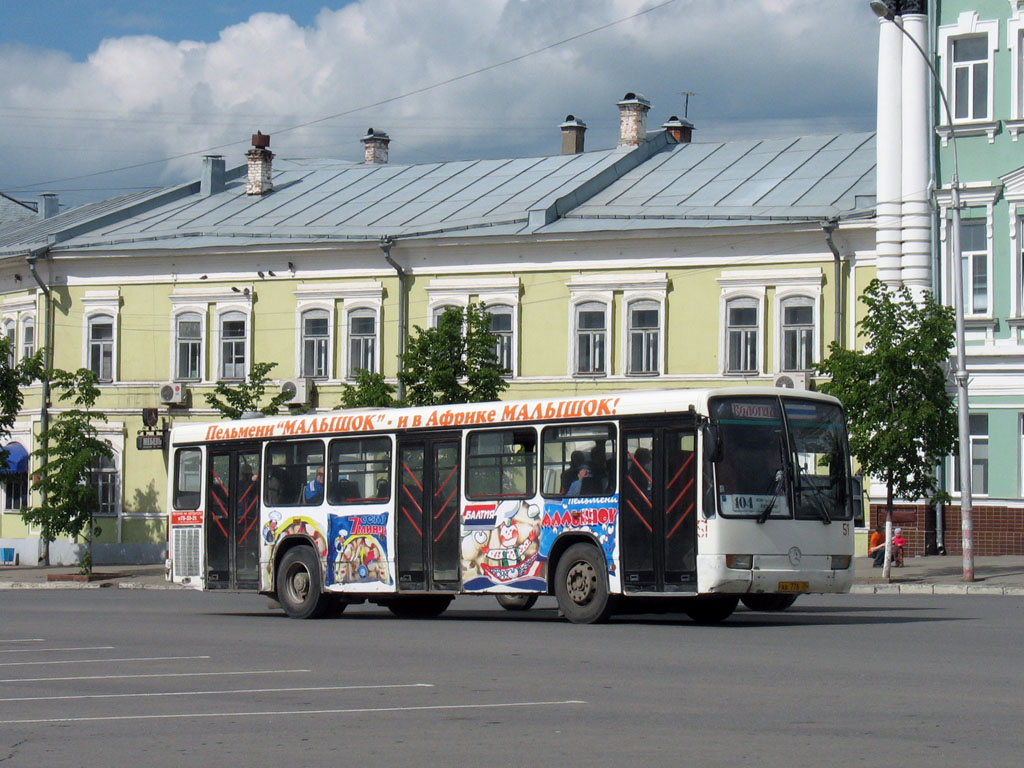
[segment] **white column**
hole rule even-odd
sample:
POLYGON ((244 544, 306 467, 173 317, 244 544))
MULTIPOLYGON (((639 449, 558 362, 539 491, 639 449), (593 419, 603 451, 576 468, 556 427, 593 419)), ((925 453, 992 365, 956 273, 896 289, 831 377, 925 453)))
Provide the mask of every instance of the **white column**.
MULTIPOLYGON (((902 283, 909 287, 916 299, 931 288, 931 225, 928 198, 929 173, 928 96, 929 71, 925 59, 908 38, 902 36, 902 62, 902 283)), ((927 16, 923 14, 907 14, 902 17, 904 29, 923 49, 927 51, 927 16)))
POLYGON ((877 106, 876 159, 876 192, 877 196, 876 239, 877 277, 894 288, 901 283, 902 217, 902 75, 902 34, 895 24, 879 19, 879 42, 877 106))

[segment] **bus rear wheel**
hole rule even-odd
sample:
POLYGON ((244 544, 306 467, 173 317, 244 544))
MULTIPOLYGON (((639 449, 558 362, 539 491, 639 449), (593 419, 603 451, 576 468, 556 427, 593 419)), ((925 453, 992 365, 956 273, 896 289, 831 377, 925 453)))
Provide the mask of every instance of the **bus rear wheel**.
POLYGON ((331 597, 322 593, 322 578, 319 559, 310 547, 299 546, 291 549, 283 556, 278 567, 276 583, 278 601, 289 617, 299 619, 314 619, 322 617, 331 605, 331 597))
POLYGON ((592 545, 580 543, 569 547, 559 560, 556 570, 554 589, 559 607, 566 619, 573 623, 584 624, 604 622, 612 613, 612 601, 609 592, 606 566, 602 553, 592 545))
POLYGON ((387 608, 396 616, 407 618, 433 618, 441 615, 448 607, 454 598, 449 595, 423 595, 397 598, 387 601, 387 608))
POLYGON ((706 596, 689 599, 684 610, 691 620, 700 624, 712 624, 722 622, 730 616, 738 605, 739 600, 738 596, 706 596))
POLYGON ((534 594, 500 594, 496 596, 497 601, 501 607, 508 611, 527 611, 537 602, 538 596, 534 594))
POLYGON ((794 604, 798 595, 774 594, 747 594, 740 597, 741 602, 750 610, 754 611, 769 612, 779 612, 785 610, 794 604))

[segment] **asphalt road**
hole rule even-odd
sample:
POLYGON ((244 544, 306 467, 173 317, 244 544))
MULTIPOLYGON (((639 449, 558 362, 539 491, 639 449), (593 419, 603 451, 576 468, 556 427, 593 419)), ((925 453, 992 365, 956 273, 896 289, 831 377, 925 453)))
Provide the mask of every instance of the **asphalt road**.
POLYGON ((1020 639, 1024 634, 1024 600, 1008 597, 806 596, 784 614, 759 614, 740 609, 722 626, 701 627, 680 616, 629 616, 598 626, 574 626, 558 618, 550 598, 522 615, 502 611, 491 598, 459 598, 441 619, 401 620, 376 607, 352 607, 342 618, 313 622, 290 621, 258 596, 190 592, 115 590, 47 591, 0 592, 0 765, 9 766, 446 766, 757 766, 1018 766, 1024 705, 1020 639))

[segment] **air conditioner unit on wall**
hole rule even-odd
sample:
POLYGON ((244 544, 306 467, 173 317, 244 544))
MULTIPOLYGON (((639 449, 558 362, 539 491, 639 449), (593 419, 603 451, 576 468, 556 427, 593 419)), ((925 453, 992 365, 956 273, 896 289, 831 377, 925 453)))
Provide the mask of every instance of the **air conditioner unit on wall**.
POLYGON ((814 390, 814 381, 810 372, 788 372, 788 373, 777 375, 774 380, 774 387, 802 390, 814 390))
POLYGON ((290 405, 304 405, 309 403, 312 392, 312 381, 308 378, 299 378, 283 381, 281 388, 281 392, 289 396, 285 402, 290 405))
POLYGON ((160 387, 160 399, 162 403, 169 404, 181 404, 186 401, 187 391, 186 387, 182 383, 176 382, 167 382, 160 387))

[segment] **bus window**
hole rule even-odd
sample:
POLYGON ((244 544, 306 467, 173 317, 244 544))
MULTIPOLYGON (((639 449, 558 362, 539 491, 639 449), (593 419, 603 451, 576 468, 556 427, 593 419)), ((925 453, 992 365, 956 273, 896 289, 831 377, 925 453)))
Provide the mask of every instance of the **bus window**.
POLYGON ((617 486, 616 436, 614 426, 602 424, 579 426, 562 426, 545 429, 542 436, 542 449, 543 496, 565 497, 571 495, 594 496, 614 493, 617 486))
POLYGON ((269 506, 314 506, 322 503, 324 495, 324 444, 317 440, 269 443, 265 455, 265 472, 264 501, 269 506))
POLYGON ((841 411, 833 405, 804 401, 787 400, 784 405, 794 453, 796 503, 795 510, 797 519, 850 520, 852 510, 849 501, 850 481, 848 471, 849 464, 844 441, 845 427, 841 411))
POLYGON ((467 497, 473 499, 523 498, 533 496, 536 491, 536 432, 531 429, 476 432, 470 434, 468 444, 466 486, 467 497))
POLYGON ((188 448, 177 451, 176 456, 174 492, 173 503, 175 509, 184 510, 193 510, 199 508, 201 500, 202 463, 201 451, 197 448, 188 448))
POLYGON ((387 502, 391 495, 391 440, 386 437, 336 439, 330 443, 327 479, 327 494, 329 504, 362 504, 387 502))

